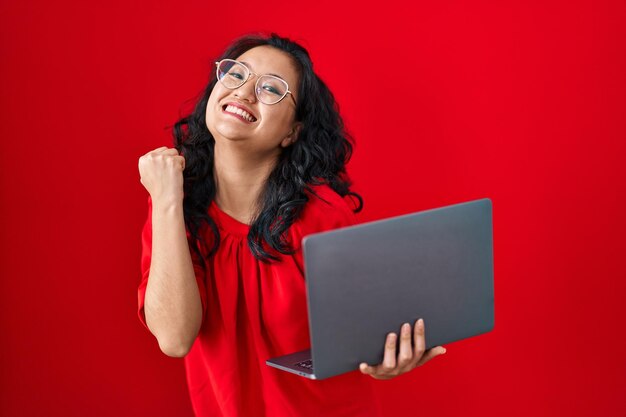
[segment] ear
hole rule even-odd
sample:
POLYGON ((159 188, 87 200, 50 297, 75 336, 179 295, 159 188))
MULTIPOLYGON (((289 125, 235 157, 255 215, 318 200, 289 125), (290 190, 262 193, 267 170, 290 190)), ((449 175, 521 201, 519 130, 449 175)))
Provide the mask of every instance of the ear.
POLYGON ((281 142, 281 147, 285 148, 296 142, 298 138, 298 136, 302 128, 302 123, 300 122, 296 122, 293 126, 291 131, 288 134, 281 142))

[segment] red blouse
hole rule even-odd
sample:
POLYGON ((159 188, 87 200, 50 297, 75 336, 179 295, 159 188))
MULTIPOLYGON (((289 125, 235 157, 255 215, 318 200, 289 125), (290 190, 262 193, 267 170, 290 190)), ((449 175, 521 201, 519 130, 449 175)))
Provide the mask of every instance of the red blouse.
MULTIPOLYGON (((310 348, 301 244, 301 238, 309 234, 355 224, 356 218, 347 202, 326 185, 312 187, 325 202, 311 194, 299 217, 288 230, 289 241, 297 250, 294 255, 280 255, 281 262, 268 265, 259 261, 251 254, 246 238, 250 227, 231 217, 212 202, 209 208, 209 214, 219 227, 221 240, 218 252, 207 261, 207 273, 203 271, 194 252, 192 257, 203 308, 203 319, 199 335, 184 360, 192 405, 197 416, 239 416, 243 417, 264 416, 272 417, 297 416, 380 416, 372 388, 371 378, 356 371, 319 381, 312 380, 270 367, 265 364, 266 359, 310 348)), ((140 319, 147 329, 143 308, 151 255, 151 202, 149 198, 149 212, 142 234, 143 249, 141 263, 142 279, 138 289, 138 311, 140 319)))

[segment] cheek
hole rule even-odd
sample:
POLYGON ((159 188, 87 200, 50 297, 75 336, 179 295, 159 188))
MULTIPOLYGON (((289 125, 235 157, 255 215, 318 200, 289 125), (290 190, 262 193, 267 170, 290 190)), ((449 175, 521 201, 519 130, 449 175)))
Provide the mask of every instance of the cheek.
POLYGON ((271 110, 273 111, 268 111, 267 113, 263 114, 263 118, 268 122, 268 125, 271 125, 271 129, 276 132, 281 134, 289 131, 290 127, 294 121, 295 116, 292 111, 281 111, 282 109, 271 110))

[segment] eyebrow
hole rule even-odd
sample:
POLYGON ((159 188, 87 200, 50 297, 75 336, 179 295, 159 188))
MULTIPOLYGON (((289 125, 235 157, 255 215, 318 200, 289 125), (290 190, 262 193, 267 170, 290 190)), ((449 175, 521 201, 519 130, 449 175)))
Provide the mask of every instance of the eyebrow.
MULTIPOLYGON (((264 75, 271 75, 280 78, 284 80, 284 77, 281 76, 273 73, 268 73, 264 75)), ((247 67, 252 68, 252 66, 248 63, 244 61, 238 61, 240 62, 247 66, 247 67)))

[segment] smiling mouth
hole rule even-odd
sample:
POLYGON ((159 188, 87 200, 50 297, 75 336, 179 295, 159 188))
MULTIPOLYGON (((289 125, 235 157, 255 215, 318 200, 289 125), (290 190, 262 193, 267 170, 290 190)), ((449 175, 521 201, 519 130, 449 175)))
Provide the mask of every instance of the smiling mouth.
POLYGON ((246 111, 238 107, 230 105, 224 105, 223 107, 222 105, 222 110, 227 113, 237 116, 241 119, 242 119, 248 122, 255 122, 257 119, 249 113, 246 111))

